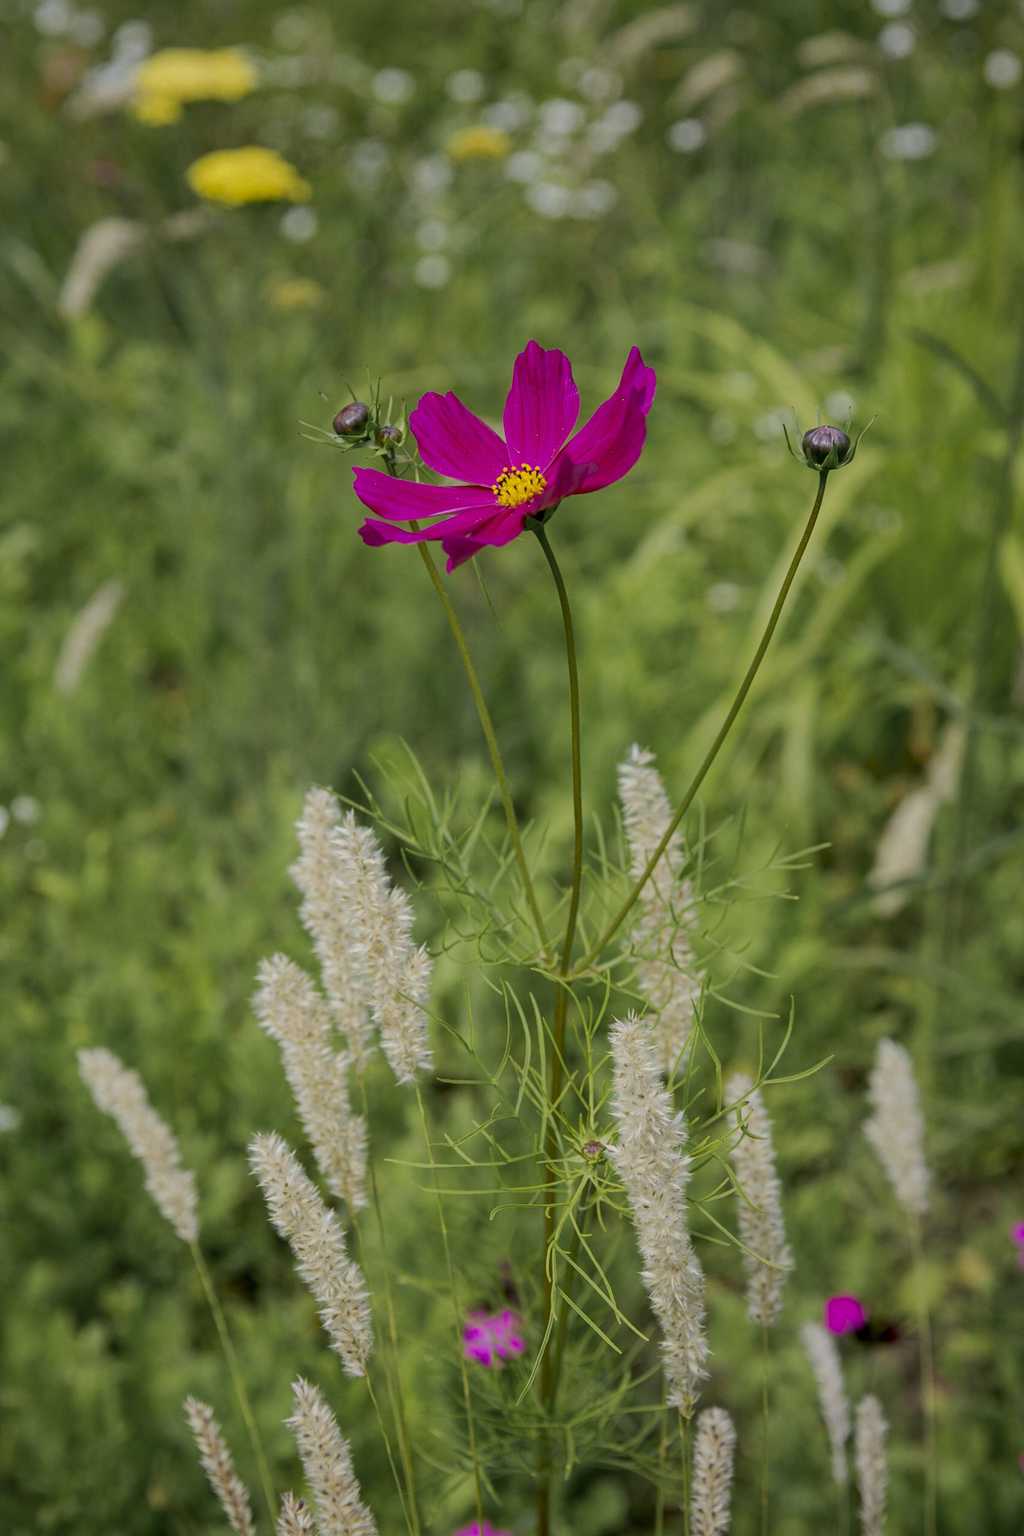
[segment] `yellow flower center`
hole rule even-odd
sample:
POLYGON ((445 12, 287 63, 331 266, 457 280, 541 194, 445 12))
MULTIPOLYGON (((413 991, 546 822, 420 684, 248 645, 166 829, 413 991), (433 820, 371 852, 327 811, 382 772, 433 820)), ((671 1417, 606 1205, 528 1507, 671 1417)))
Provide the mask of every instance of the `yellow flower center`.
POLYGON ((524 463, 516 468, 509 468, 501 472, 491 489, 500 505, 509 508, 515 508, 531 500, 546 489, 547 482, 539 467, 524 463))

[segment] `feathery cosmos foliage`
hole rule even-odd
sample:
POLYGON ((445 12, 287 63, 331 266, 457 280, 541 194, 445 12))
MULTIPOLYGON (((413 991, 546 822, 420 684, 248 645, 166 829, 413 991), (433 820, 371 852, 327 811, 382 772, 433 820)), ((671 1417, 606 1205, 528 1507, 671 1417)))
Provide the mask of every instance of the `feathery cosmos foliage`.
MULTIPOLYGON (((658 1040, 661 1065, 666 1074, 676 1070, 690 1035, 702 987, 691 941, 696 909, 692 885, 682 874, 686 861, 681 834, 675 832, 663 856, 638 898, 638 915, 632 929, 637 988, 649 1008, 658 1040)), ((618 787, 630 857, 630 874, 638 880, 671 822, 672 810, 652 753, 634 744, 618 770, 618 787)))
POLYGON ((736 1434, 731 1418, 724 1409, 713 1407, 702 1411, 698 1416, 693 1458, 693 1481, 691 1503, 692 1536, 727 1536, 731 1518, 731 1492, 736 1434))
POLYGON ((868 1092, 873 1113, 864 1126, 864 1132, 879 1158, 897 1197, 906 1212, 918 1220, 928 1209, 930 1176, 924 1153, 924 1125, 912 1063, 907 1049, 884 1037, 878 1045, 875 1063, 870 1074, 868 1092))
POLYGON ((689 1159, 685 1152, 685 1124, 661 1081, 653 1039, 648 1024, 632 1015, 611 1025, 610 1038, 614 1071, 613 1112, 618 1131, 618 1146, 608 1149, 629 1200, 644 1266, 641 1274, 662 1331, 662 1358, 669 1389, 668 1402, 689 1417, 698 1397, 698 1383, 706 1374, 707 1343, 704 1328, 704 1277, 689 1236, 686 1218, 686 1193, 689 1180, 689 1159))
POLYGON ((358 468, 354 470, 354 493, 378 517, 366 519, 359 533, 368 546, 440 540, 451 571, 486 547, 504 546, 523 533, 526 517, 541 517, 567 496, 594 492, 622 478, 638 460, 646 439, 646 418, 654 399, 656 379, 635 346, 629 352, 618 387, 568 443, 579 412, 579 396, 568 357, 558 349, 545 350, 532 340, 516 359, 503 417, 504 440, 453 394, 426 393, 408 419, 424 464, 439 475, 472 482, 460 485, 434 485, 400 480, 376 469, 358 468), (442 519, 414 531, 395 524, 434 518, 442 519))
POLYGON ((353 1469, 349 1444, 341 1432, 333 1414, 316 1387, 300 1378, 293 1383, 294 1412, 286 1422, 294 1433, 306 1479, 313 1494, 319 1536, 376 1536, 377 1523, 362 1501, 359 1485, 353 1469))
POLYGON ((833 1480, 840 1485, 846 1485, 849 1476, 846 1449, 851 1427, 850 1408, 844 1384, 840 1356, 834 1337, 818 1323, 807 1322, 801 1326, 800 1335, 816 1381, 821 1412, 829 1438, 833 1480))
POLYGON ((161 1213, 182 1241, 190 1245, 196 1243, 199 1231, 195 1180, 193 1174, 183 1167, 179 1145, 174 1134, 152 1106, 141 1077, 123 1064, 115 1054, 103 1047, 78 1051, 79 1071, 98 1108, 115 1120, 134 1155, 144 1167, 145 1186, 161 1213))
POLYGON ((348 1084, 349 1056, 331 1048, 331 1012, 309 976, 297 965, 279 954, 261 964, 253 1009, 263 1029, 280 1044, 284 1069, 318 1166, 331 1192, 344 1198, 351 1212, 366 1205, 367 1128, 364 1117, 352 1114, 348 1084))
POLYGON ((862 1536, 883 1536, 885 1520, 888 1474, 886 1456, 887 1425, 879 1400, 873 1395, 864 1395, 857 1406, 855 1421, 855 1455, 860 1503, 862 1536))
POLYGON ((290 1243, 298 1271, 317 1303, 323 1326, 348 1375, 364 1376, 373 1341, 370 1306, 361 1270, 347 1255, 344 1235, 336 1214, 328 1209, 286 1142, 274 1133, 261 1133, 252 1138, 249 1150, 250 1164, 266 1200, 271 1221, 278 1233, 290 1243))
POLYGON ((760 1092, 746 1075, 734 1074, 726 1084, 726 1099, 731 1103, 744 1102, 738 1112, 742 1131, 730 1154, 741 1192, 738 1207, 740 1235, 746 1250, 743 1257, 748 1277, 747 1298, 749 1316, 757 1324, 772 1325, 780 1314, 786 1273, 793 1267, 793 1258, 786 1241, 781 1201, 781 1186, 776 1170, 771 1123, 760 1092))
POLYGON ((184 1402, 184 1413, 194 1438, 202 1467, 232 1529, 240 1536, 256 1536, 248 1490, 237 1475, 231 1453, 211 1407, 190 1395, 184 1402))

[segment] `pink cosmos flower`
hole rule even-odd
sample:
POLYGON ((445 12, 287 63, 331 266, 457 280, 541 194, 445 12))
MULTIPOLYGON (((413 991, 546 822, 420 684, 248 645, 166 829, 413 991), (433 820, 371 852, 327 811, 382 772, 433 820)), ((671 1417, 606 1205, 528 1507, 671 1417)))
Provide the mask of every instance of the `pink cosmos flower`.
POLYGON ((832 1333, 840 1335, 857 1331, 865 1326, 867 1319, 867 1312, 860 1300, 854 1296, 839 1295, 828 1298, 825 1307, 825 1321, 827 1329, 832 1333))
POLYGON ((481 1310, 470 1311, 463 1331, 464 1357, 489 1368, 507 1359, 521 1355, 525 1348, 521 1320, 514 1311, 507 1309, 499 1313, 489 1314, 481 1310))
POLYGON ((1021 1267, 1024 1268, 1024 1223, 1016 1223, 1011 1229, 1011 1239, 1017 1245, 1018 1251, 1018 1261, 1021 1267))
POLYGON ((375 469, 355 468, 354 493, 378 517, 366 519, 359 531, 366 545, 440 540, 451 571, 485 547, 506 545, 523 532, 525 518, 549 512, 566 496, 594 492, 620 479, 632 468, 644 447, 647 417, 656 389, 655 371, 645 365, 636 346, 630 351, 617 389, 570 439, 579 411, 579 395, 568 358, 558 349, 545 350, 532 340, 516 359, 503 417, 504 439, 464 406, 454 394, 425 393, 408 420, 424 463, 438 474, 468 483, 435 486, 401 480, 375 469), (415 531, 395 525, 424 519, 441 519, 415 531))

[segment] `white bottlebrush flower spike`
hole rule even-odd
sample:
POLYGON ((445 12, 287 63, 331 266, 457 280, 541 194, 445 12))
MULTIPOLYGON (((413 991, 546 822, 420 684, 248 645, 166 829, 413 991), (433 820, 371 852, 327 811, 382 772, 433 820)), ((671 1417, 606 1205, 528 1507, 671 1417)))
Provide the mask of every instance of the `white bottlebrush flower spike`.
POLYGON ((840 1485, 845 1485, 849 1479, 846 1446, 851 1430, 850 1409, 844 1385, 840 1358, 834 1337, 821 1324, 806 1322, 800 1329, 801 1339, 816 1380, 820 1408, 830 1443, 833 1480, 840 1485))
POLYGON ((886 1443, 887 1425, 880 1403, 874 1395, 867 1395, 858 1402, 855 1425, 855 1456, 860 1504, 862 1536, 884 1536, 888 1474, 886 1458, 886 1443))
POLYGON ((391 885, 381 845, 372 829, 359 824, 351 811, 342 814, 331 792, 317 788, 308 793, 299 827, 301 854, 292 873, 303 894, 302 917, 314 940, 332 1013, 348 1039, 355 1066, 361 1071, 371 1049, 371 1028, 379 1030, 382 1048, 399 1082, 408 1083, 431 1066, 427 1012, 431 967, 428 954, 412 940, 413 912, 405 891, 391 885))
POLYGON ((115 1054, 103 1047, 78 1051, 79 1072, 98 1108, 115 1120, 135 1157, 142 1163, 145 1173, 145 1186, 160 1211, 182 1241, 191 1245, 198 1241, 197 1195, 194 1175, 182 1166, 180 1149, 175 1135, 152 1106, 141 1077, 123 1064, 115 1054))
POLYGON ((747 1299, 749 1316, 757 1324, 772 1325, 780 1315, 785 1279, 794 1262, 786 1241, 781 1202, 781 1186, 776 1171, 771 1125, 760 1090, 754 1089, 750 1078, 735 1073, 726 1084, 726 1097, 730 1104, 745 1100, 737 1112, 742 1131, 730 1155, 741 1193, 738 1204, 739 1230, 745 1250, 743 1257, 748 1278, 747 1299))
POLYGON ((730 1415, 722 1408, 708 1408, 698 1415, 693 1458, 693 1483, 691 1503, 691 1520, 692 1536, 726 1536, 731 1522, 731 1491, 736 1435, 730 1415))
POLYGON ((941 807, 955 798, 966 734, 961 722, 953 721, 945 728, 937 751, 930 761, 925 782, 904 796, 890 816, 879 839, 873 867, 868 877, 868 885, 877 892, 874 903, 876 911, 883 916, 892 916, 906 904, 910 895, 909 883, 924 874, 932 831, 941 807))
POLYGON ((685 1152, 685 1126, 661 1080, 657 1055, 648 1023, 632 1015, 611 1025, 610 1038, 614 1068, 613 1114, 618 1128, 618 1146, 609 1150, 628 1196, 644 1266, 641 1274, 663 1334, 662 1351, 670 1404, 690 1416, 698 1394, 698 1383, 706 1373, 707 1345, 704 1328, 704 1277, 689 1236, 686 1217, 686 1192, 689 1179, 689 1159, 685 1152))
POLYGON ((340 1431, 334 1416, 318 1389, 300 1378, 293 1383, 294 1413, 287 1423, 294 1432, 305 1476, 313 1495, 319 1536, 376 1536, 377 1526, 373 1516, 362 1501, 359 1486, 353 1470, 349 1445, 340 1431))
MULTIPOLYGON (((631 934, 635 957, 637 988, 651 1012, 659 1044, 660 1064, 666 1073, 677 1069, 688 1039, 701 992, 701 982, 691 942, 695 919, 695 900, 690 882, 681 876, 686 862, 681 836, 676 832, 637 901, 638 915, 631 934)), ((671 821, 672 811, 652 753, 634 744, 618 771, 619 793, 630 856, 630 872, 635 880, 640 877, 671 821)))
POLYGON ((906 1049, 885 1037, 879 1042, 875 1063, 870 1074, 868 1093, 873 1112, 864 1127, 865 1134, 878 1156, 901 1205, 915 1219, 922 1217, 928 1208, 930 1177, 924 1154, 924 1125, 912 1063, 906 1049))
POLYGON ((316 1301, 323 1326, 348 1375, 364 1376, 373 1341, 371 1312, 361 1269, 347 1255, 344 1235, 336 1214, 328 1209, 288 1145, 278 1135, 265 1133, 254 1136, 249 1147, 250 1164, 265 1197, 272 1224, 292 1248, 298 1271, 316 1301))
POLYGON ((351 891, 346 890, 347 871, 332 847, 332 835, 342 826, 342 813, 333 792, 316 786, 307 792, 297 830, 301 852, 290 872, 302 896, 300 916, 313 942, 320 966, 322 979, 334 1021, 346 1039, 357 1071, 365 1067, 373 1046, 365 977, 358 966, 351 891))
POLYGON ((344 1198, 351 1212, 366 1205, 367 1130, 364 1117, 352 1114, 348 1083, 349 1057, 333 1049, 331 1042, 331 1013, 308 974, 280 954, 261 964, 253 1008, 262 1027, 280 1045, 285 1072, 320 1171, 332 1192, 344 1198))
POLYGON ((312 1511, 305 1501, 298 1498, 291 1492, 287 1492, 282 1496, 281 1506, 276 1525, 276 1536, 315 1536, 316 1524, 312 1511))
POLYGON ((232 1529, 240 1536, 256 1536, 248 1490, 237 1475, 231 1453, 211 1407, 190 1395, 184 1402, 184 1412, 196 1444, 202 1467, 232 1529))

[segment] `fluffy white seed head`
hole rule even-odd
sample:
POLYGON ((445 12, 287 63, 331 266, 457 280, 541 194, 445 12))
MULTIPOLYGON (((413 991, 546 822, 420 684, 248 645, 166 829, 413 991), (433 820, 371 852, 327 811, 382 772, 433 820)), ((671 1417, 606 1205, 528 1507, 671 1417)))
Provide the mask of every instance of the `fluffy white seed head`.
MULTIPOLYGON (((691 941, 697 913, 691 883, 681 877, 686 862, 681 836, 676 831, 640 896, 631 936, 635 959, 637 987, 653 1017, 662 1069, 668 1073, 676 1069, 688 1040, 701 993, 701 980, 691 941)), ((618 770, 619 792, 630 858, 630 872, 635 880, 640 877, 671 821, 672 811, 652 753, 634 744, 618 770)))
POLYGON ((293 1383, 294 1411, 287 1423, 294 1432, 306 1479, 313 1494, 319 1536, 376 1536, 377 1526, 372 1514, 362 1501, 359 1485, 353 1469, 349 1444, 341 1433, 333 1414, 316 1387, 300 1378, 293 1383))
POLYGON ((693 1483, 691 1503, 692 1536, 726 1536, 731 1522, 731 1494, 736 1434, 730 1415, 722 1408, 708 1408, 698 1415, 693 1461, 693 1483))
POLYGON ((280 1510, 276 1524, 276 1536, 315 1536, 316 1524, 311 1508, 302 1500, 289 1491, 283 1495, 280 1510))
POLYGON ((366 1205, 367 1132, 365 1118, 351 1113, 348 1082, 349 1056, 332 1049, 330 1010, 309 976, 298 966, 280 954, 260 964, 254 1008, 261 1026, 280 1045, 285 1073, 320 1172, 333 1193, 344 1198, 351 1212, 366 1205))
POLYGON ((373 1341, 371 1310, 361 1270, 347 1255, 344 1235, 336 1214, 328 1209, 286 1142, 274 1133, 261 1133, 252 1138, 249 1149, 250 1164, 266 1201, 272 1225, 290 1243, 299 1273, 317 1303, 320 1317, 333 1349, 339 1354, 348 1375, 364 1376, 373 1341))
POLYGON ((748 1279, 747 1292, 748 1313, 754 1322, 770 1326, 776 1322, 781 1310, 785 1277, 793 1266, 793 1258, 786 1241, 781 1200, 781 1185, 776 1172, 771 1123, 760 1091, 755 1089, 750 1078, 735 1073, 726 1084, 726 1099, 732 1103, 744 1100, 737 1114, 742 1131, 730 1154, 740 1191, 738 1214, 740 1234, 745 1250, 743 1257, 748 1279))
POLYGON ((924 1154, 924 1125, 912 1063, 907 1051, 889 1038, 879 1041, 875 1063, 870 1075, 868 1093, 873 1113, 864 1126, 865 1134, 878 1156, 901 1205, 914 1218, 921 1218, 928 1209, 930 1177, 924 1154))
POLYGON ((98 1108, 113 1118, 145 1171, 145 1186, 160 1211, 182 1241, 193 1245, 198 1239, 197 1191, 193 1174, 183 1166, 177 1138, 152 1106, 141 1077, 123 1064, 115 1054, 104 1048, 80 1050, 77 1055, 80 1074, 98 1108))
POLYGON ((240 1536, 256 1536, 249 1493, 235 1471, 232 1455, 211 1407, 190 1395, 184 1402, 184 1413, 195 1441, 202 1467, 232 1529, 240 1536))
POLYGON ((833 1479, 839 1485, 845 1485, 848 1480, 846 1444, 850 1434, 850 1408, 843 1380, 841 1363, 834 1337, 820 1324, 808 1322, 802 1325, 800 1335, 816 1381, 821 1412, 829 1438, 833 1479))
POLYGON ((613 1024, 610 1033, 614 1072, 613 1114, 618 1128, 618 1146, 609 1150, 629 1199, 643 1263, 642 1277, 661 1328, 663 1364, 669 1388, 669 1402, 689 1417, 697 1399, 699 1382, 706 1374, 707 1344, 704 1327, 704 1277, 689 1237, 686 1218, 686 1192, 689 1179, 689 1159, 685 1152, 685 1126, 661 1080, 656 1049, 648 1023, 632 1015, 613 1024))
POLYGON ((883 1536, 885 1521, 888 1474, 886 1456, 887 1425, 879 1400, 872 1395, 865 1395, 857 1405, 855 1422, 855 1456, 860 1503, 862 1536, 883 1536))
POLYGON ((347 1041, 356 1070, 364 1069, 373 1048, 366 980, 359 967, 354 947, 356 940, 353 921, 352 892, 346 888, 351 874, 332 847, 332 837, 344 821, 335 795, 327 789, 315 787, 306 792, 302 816, 297 824, 300 854, 290 872, 302 896, 300 916, 314 944, 332 1017, 347 1041))

